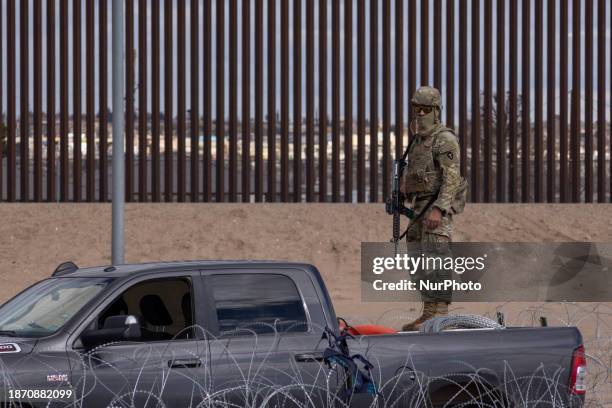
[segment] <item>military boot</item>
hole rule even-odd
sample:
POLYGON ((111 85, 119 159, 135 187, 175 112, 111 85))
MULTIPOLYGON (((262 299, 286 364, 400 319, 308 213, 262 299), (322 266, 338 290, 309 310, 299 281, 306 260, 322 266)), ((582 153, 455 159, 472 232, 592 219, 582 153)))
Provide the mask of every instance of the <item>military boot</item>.
POLYGON ((436 314, 436 302, 424 302, 421 316, 413 321, 402 326, 402 331, 418 331, 423 323, 429 319, 434 317, 436 314))
POLYGON ((448 311, 450 303, 451 302, 436 302, 435 318, 436 317, 444 317, 448 315, 448 311))

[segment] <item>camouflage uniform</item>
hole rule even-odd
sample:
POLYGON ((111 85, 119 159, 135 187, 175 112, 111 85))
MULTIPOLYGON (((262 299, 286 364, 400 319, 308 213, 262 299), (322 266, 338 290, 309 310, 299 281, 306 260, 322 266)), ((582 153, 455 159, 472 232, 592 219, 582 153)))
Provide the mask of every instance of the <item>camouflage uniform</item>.
MULTIPOLYGON (((467 183, 460 173, 460 153, 458 139, 452 130, 445 127, 440 123, 440 95, 437 89, 429 87, 421 87, 416 91, 412 101, 413 105, 435 107, 431 112, 416 118, 417 128, 409 149, 407 159, 408 164, 402 176, 402 191, 416 214, 420 214, 429 201, 437 194, 437 198, 425 213, 409 229, 406 235, 407 242, 420 242, 424 244, 423 250, 426 255, 450 256, 448 245, 452 240, 453 215, 462 212, 464 204, 464 197, 467 183), (439 226, 429 231, 423 223, 433 208, 438 208, 442 214, 439 226)), ((412 324, 404 326, 404 330, 413 330, 418 328, 422 322, 433 316, 447 314, 452 295, 450 291, 421 292, 424 303, 423 315, 412 324)), ((451 278, 451 271, 431 271, 426 277, 432 281, 440 281, 451 278)), ((416 280, 422 279, 426 276, 423 271, 418 271, 415 275, 416 280)))

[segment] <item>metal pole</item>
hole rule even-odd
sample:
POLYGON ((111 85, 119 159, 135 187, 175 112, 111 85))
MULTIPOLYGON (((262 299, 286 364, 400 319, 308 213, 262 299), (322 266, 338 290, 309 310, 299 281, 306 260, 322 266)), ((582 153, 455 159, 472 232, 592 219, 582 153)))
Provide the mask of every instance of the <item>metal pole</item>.
POLYGON ((124 63, 124 17, 123 0, 113 0, 112 7, 112 108, 113 115, 112 120, 113 139, 112 184, 113 191, 112 196, 112 263, 116 265, 124 263, 124 208, 125 194, 124 185, 125 181, 124 150, 124 120, 123 116, 124 108, 124 73, 123 69, 124 63))

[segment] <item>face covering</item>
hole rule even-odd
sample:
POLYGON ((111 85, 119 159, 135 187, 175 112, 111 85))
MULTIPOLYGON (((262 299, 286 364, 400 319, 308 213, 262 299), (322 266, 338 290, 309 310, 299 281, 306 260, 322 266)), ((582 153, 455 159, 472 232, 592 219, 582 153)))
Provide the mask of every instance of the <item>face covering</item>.
POLYGON ((431 132, 437 128, 439 124, 439 121, 437 115, 437 110, 434 109, 428 114, 421 116, 416 115, 414 119, 416 130, 415 128, 416 134, 422 135, 426 135, 431 134, 431 132))

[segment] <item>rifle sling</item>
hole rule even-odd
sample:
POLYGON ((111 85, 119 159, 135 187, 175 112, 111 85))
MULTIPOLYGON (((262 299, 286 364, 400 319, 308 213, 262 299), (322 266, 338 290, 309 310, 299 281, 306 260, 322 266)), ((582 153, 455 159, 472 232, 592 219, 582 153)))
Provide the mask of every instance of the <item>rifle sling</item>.
POLYGON ((405 230, 401 235, 398 240, 399 241, 403 239, 409 230, 411 228, 424 216, 427 211, 433 204, 437 199, 438 198, 438 194, 434 194, 429 200, 423 209, 419 213, 410 223, 405 230))

